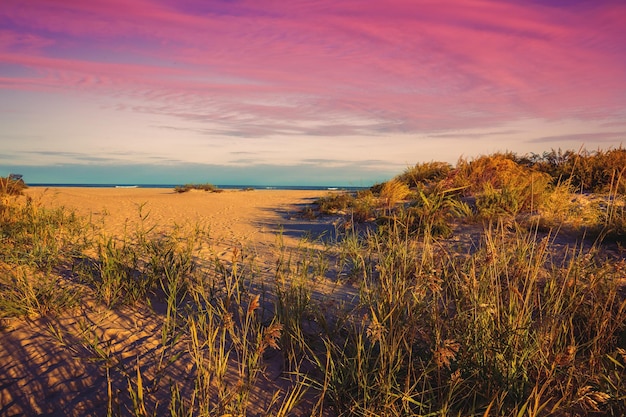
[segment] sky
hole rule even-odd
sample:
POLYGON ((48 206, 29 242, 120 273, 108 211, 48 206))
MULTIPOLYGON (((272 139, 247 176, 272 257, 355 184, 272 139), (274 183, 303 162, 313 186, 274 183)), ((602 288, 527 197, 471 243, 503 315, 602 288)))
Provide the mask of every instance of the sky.
POLYGON ((69 183, 174 184, 196 182, 257 185, 339 185, 366 186, 391 178, 417 163, 433 161, 457 162, 460 157, 469 159, 496 152, 539 153, 553 149, 611 149, 625 145, 626 131, 626 3, 622 0, 389 0, 383 1, 347 0, 2 0, 0 7, 0 176, 20 172, 28 183, 69 183))

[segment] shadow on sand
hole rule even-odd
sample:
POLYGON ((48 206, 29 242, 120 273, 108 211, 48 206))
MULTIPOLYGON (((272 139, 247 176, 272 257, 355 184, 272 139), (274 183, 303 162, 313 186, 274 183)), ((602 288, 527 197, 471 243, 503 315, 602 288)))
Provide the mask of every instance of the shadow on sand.
POLYGON ((257 227, 269 230, 274 233, 279 233, 284 236, 296 239, 304 239, 328 243, 335 242, 339 237, 337 230, 337 226, 341 217, 329 217, 317 218, 309 220, 303 214, 306 208, 310 208, 311 204, 303 203, 292 205, 289 210, 284 208, 280 209, 270 208, 263 210, 269 213, 278 214, 281 220, 277 222, 273 216, 269 216, 254 223, 257 227))

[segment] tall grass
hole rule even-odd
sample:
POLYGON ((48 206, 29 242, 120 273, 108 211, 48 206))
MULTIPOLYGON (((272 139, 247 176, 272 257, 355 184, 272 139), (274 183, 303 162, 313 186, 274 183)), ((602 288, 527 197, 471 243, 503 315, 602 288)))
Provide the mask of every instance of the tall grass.
POLYGON ((431 162, 419 163, 412 167, 407 168, 404 172, 397 177, 398 180, 406 184, 411 188, 423 188, 427 190, 432 186, 436 186, 441 181, 447 178, 452 170, 453 167, 450 164, 442 162, 432 161, 431 162))
POLYGON ((34 319, 44 316, 61 314, 61 313, 78 307, 81 293, 76 287, 72 287, 58 277, 47 277, 41 273, 27 268, 22 267, 11 269, 2 268, 0 278, 0 293, 3 297, 0 301, 0 318, 20 318, 24 317, 34 319))
POLYGON ((70 267, 75 256, 79 256, 88 246, 87 236, 84 231, 87 224, 73 213, 62 208, 54 209, 46 209, 31 199, 19 200, 15 197, 4 197, 0 203, 0 317, 25 317, 33 318, 60 313, 77 305, 81 290, 76 285, 59 277, 60 272, 70 267))
POLYGON ((539 155, 533 155, 529 158, 529 164, 544 172, 550 174, 555 184, 567 182, 578 192, 585 192, 604 193, 614 190, 623 195, 626 191, 626 182, 624 178, 624 170, 626 166, 626 149, 620 147, 615 149, 591 151, 584 149, 578 151, 566 150, 552 150, 539 155), (615 182, 616 176, 621 176, 620 180, 615 182))
POLYGON ((88 245, 86 230, 86 222, 74 213, 63 208, 50 209, 43 207, 37 202, 29 198, 18 202, 14 197, 0 202, 0 234, 2 238, 0 245, 0 261, 13 264, 30 265, 36 268, 50 270, 69 258, 80 254, 88 245))
POLYGON ((512 234, 506 226, 496 224, 486 230, 479 250, 471 255, 460 256, 431 244, 427 235, 420 242, 410 238, 405 227, 399 224, 392 233, 369 235, 367 246, 372 262, 366 269, 360 292, 360 303, 341 320, 344 324, 338 335, 325 335, 326 353, 316 356, 316 362, 325 376, 324 394, 340 415, 472 415, 492 412, 497 415, 539 415, 543 412, 585 412, 599 410, 616 415, 623 413, 623 359, 615 360, 623 350, 625 339, 626 301, 619 294, 620 267, 598 263, 593 252, 575 251, 557 260, 552 258, 550 237, 540 240, 520 229, 512 234), (606 366, 614 370, 611 383, 603 382, 606 366))

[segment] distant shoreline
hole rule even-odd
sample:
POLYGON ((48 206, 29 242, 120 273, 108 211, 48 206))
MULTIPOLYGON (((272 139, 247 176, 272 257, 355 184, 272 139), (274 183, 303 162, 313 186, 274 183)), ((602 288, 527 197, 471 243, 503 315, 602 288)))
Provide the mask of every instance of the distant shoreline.
MULTIPOLYGON (((298 190, 309 191, 326 190, 333 191, 337 190, 342 191, 356 191, 371 188, 360 186, 328 186, 322 185, 318 186, 302 185, 219 185, 218 183, 217 188, 226 190, 233 189, 276 190, 298 190)), ((182 184, 80 184, 58 183, 28 183, 29 187, 71 188, 147 188, 172 189, 182 184)))

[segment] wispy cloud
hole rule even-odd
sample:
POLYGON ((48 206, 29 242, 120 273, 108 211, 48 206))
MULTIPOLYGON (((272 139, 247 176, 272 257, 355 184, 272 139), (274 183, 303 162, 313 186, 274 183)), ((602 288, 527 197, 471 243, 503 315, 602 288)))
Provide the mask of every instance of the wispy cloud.
POLYGON ((321 166, 334 166, 349 167, 357 165, 364 168, 371 167, 379 167, 386 164, 386 161, 382 160, 377 160, 373 159, 369 160, 362 160, 358 161, 337 159, 327 159, 317 158, 315 159, 303 159, 301 162, 305 164, 321 166))
POLYGON ((518 130, 505 130, 501 131, 495 131, 473 132, 459 132, 441 133, 429 134, 428 136, 433 138, 446 139, 450 139, 452 138, 457 139, 461 138, 470 139, 477 139, 493 137, 499 137, 522 133, 522 131, 518 130))
POLYGON ((308 120, 329 115, 351 115, 356 118, 372 118, 372 113, 417 127, 420 122, 442 128, 454 115, 464 123, 488 123, 503 117, 530 115, 547 117, 575 113, 582 118, 590 100, 614 109, 623 105, 621 92, 626 86, 624 59, 616 56, 626 48, 615 44, 616 37, 626 35, 622 25, 626 7, 617 4, 587 10, 583 17, 576 9, 549 9, 538 4, 453 1, 449 4, 400 1, 382 5, 361 2, 293 4, 265 3, 262 11, 255 3, 240 2, 231 9, 223 6, 196 9, 192 2, 184 8, 145 0, 117 8, 114 0, 77 3, 70 8, 61 3, 34 0, 27 10, 13 0, 5 13, 13 21, 12 30, 4 30, 4 47, 0 57, 4 63, 37 70, 38 76, 15 80, 17 86, 88 89, 110 89, 112 93, 130 94, 145 100, 167 104, 165 110, 184 118, 195 105, 254 119, 308 120), (87 44, 95 47, 95 54, 86 52, 87 44), (26 54, 20 45, 28 45, 26 54), (474 113, 468 107, 481 108, 474 113))
POLYGON ((104 165, 135 164, 139 161, 150 164, 156 163, 163 164, 178 164, 186 162, 179 159, 157 156, 144 153, 114 152, 101 153, 97 155, 80 152, 56 151, 18 151, 0 155, 0 161, 4 164, 13 164, 15 160, 25 162, 29 165, 53 165, 76 164, 86 165, 93 164, 104 165))

